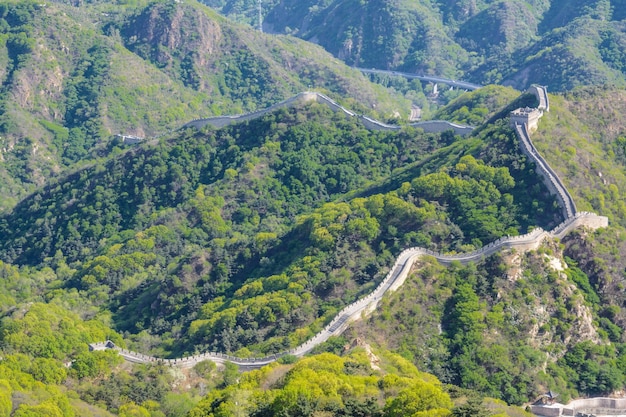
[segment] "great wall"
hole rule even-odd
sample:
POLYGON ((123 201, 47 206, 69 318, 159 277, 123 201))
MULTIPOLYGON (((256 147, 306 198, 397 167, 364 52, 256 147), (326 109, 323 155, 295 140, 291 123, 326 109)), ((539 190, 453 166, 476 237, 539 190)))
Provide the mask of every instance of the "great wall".
MULTIPOLYGON (((423 256, 430 256, 445 266, 457 261, 463 264, 480 260, 504 249, 514 249, 520 251, 536 250, 545 239, 562 238, 573 229, 583 226, 592 229, 608 227, 608 218, 587 212, 577 212, 573 199, 557 175, 535 148, 530 138, 529 119, 511 118, 511 123, 519 139, 522 152, 535 162, 537 173, 542 176, 549 190, 555 194, 563 213, 564 221, 550 231, 537 228, 524 235, 501 238, 473 252, 457 254, 444 254, 418 247, 409 248, 400 253, 390 271, 376 289, 366 296, 342 309, 325 328, 303 344, 290 350, 261 358, 240 358, 217 352, 211 352, 175 359, 162 359, 123 349, 108 341, 90 344, 90 350, 116 349, 126 361, 138 363, 159 363, 173 367, 189 368, 204 360, 208 360, 218 363, 232 362, 245 371, 259 368, 275 361, 282 356, 290 355, 301 357, 332 336, 340 335, 350 323, 363 317, 375 310, 383 296, 400 288, 405 281, 416 259, 423 256)), ((254 119, 278 108, 293 105, 299 102, 314 100, 326 104, 336 111, 341 111, 352 117, 359 117, 370 129, 395 129, 399 127, 387 125, 364 116, 358 116, 322 94, 306 92, 264 110, 240 116, 228 116, 198 120, 188 123, 185 127, 200 127, 210 124, 218 128, 234 122, 254 119)), ((539 104, 536 110, 540 112, 539 117, 549 110, 547 91, 544 87, 534 86, 528 91, 537 97, 539 104)), ((461 129, 459 134, 466 134, 465 130, 472 128, 446 122, 448 129, 457 126, 461 129)))
MULTIPOLYGON (((300 103, 313 101, 327 105, 334 111, 342 112, 348 116, 358 118, 366 128, 373 130, 399 130, 402 126, 390 125, 363 115, 358 115, 342 106, 337 103, 326 95, 316 92, 304 92, 264 109, 254 112, 239 115, 227 116, 219 116, 194 120, 184 125, 183 128, 189 127, 200 128, 209 125, 218 128, 234 123, 256 119, 274 111, 280 108, 294 106, 300 103)), ((422 129, 426 132, 433 133, 437 133, 451 129, 457 134, 462 135, 466 135, 472 132, 474 128, 471 126, 462 125, 440 120, 434 120, 409 124, 409 126, 422 129)))

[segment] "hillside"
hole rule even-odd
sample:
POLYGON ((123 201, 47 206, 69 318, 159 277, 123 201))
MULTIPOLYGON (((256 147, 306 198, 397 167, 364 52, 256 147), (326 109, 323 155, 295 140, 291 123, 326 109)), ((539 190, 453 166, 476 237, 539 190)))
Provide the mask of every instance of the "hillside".
MULTIPOLYGON (((527 402, 549 389, 559 393, 565 403, 569 397, 604 394, 621 388, 624 383, 624 331, 626 320, 624 309, 624 184, 623 170, 624 118, 624 91, 611 88, 586 88, 560 96, 551 96, 550 112, 543 115, 533 141, 572 192, 578 209, 604 213, 610 217, 610 227, 595 233, 584 231, 572 234, 559 243, 547 244, 537 252, 528 254, 504 253, 492 257, 482 264, 444 268, 434 262, 425 260, 415 266, 414 274, 398 293, 392 295, 371 318, 358 324, 345 335, 346 340, 359 337, 403 354, 423 369, 435 374, 440 380, 494 395, 514 403, 527 402)), ((465 98, 459 104, 472 100, 465 98)))
MULTIPOLYGON (((350 65, 365 68, 396 69, 412 73, 436 75, 484 84, 498 83, 525 90, 531 82, 550 86, 551 91, 567 91, 577 86, 610 84, 625 86, 626 57, 623 52, 626 48, 624 4, 619 1, 590 1, 576 2, 572 0, 473 2, 384 0, 365 1, 347 0, 319 1, 282 0, 263 2, 264 29, 269 32, 290 34, 320 45, 350 65)), ((258 26, 257 2, 250 0, 205 0, 206 4, 216 8, 228 16, 258 26)))
POLYGON ((339 415, 405 415, 408 409, 438 415, 524 414, 497 401, 520 405, 551 388, 566 397, 611 393, 626 385, 621 251, 624 222, 621 197, 623 90, 585 89, 551 98, 550 112, 543 116, 532 138, 572 191, 579 210, 591 210, 611 216, 610 228, 596 232, 583 229, 560 242, 548 241, 535 252, 501 252, 477 264, 441 266, 424 257, 403 288, 383 299, 382 308, 341 336, 318 347, 316 352, 335 352, 300 360, 290 356, 257 372, 240 377, 231 363, 219 371, 207 361, 187 370, 121 363, 113 351, 87 353, 87 343, 111 339, 120 347, 162 357, 174 357, 212 350, 250 358, 277 353, 310 339, 344 307, 376 288, 402 249, 419 245, 443 253, 467 253, 503 236, 525 234, 537 226, 548 230, 563 221, 560 209, 520 147, 506 116, 511 108, 536 105, 536 98, 494 85, 463 95, 439 112, 439 116, 478 125, 473 134, 462 138, 449 132, 429 133, 407 126, 397 130, 368 130, 358 119, 314 101, 278 109, 259 118, 221 128, 185 129, 117 152, 53 178, 0 217, 0 345, 7 360, 0 361, 0 394, 25 412, 46 408, 71 410, 66 415, 134 415, 198 416, 230 410, 239 403, 248 415, 335 413, 339 415), (350 353, 344 349, 357 335, 373 346, 350 353), (415 408, 424 391, 444 401, 415 408), (37 394, 37 381, 46 384, 45 393, 37 394))
POLYGON ((419 371, 404 358, 385 351, 373 352, 370 346, 358 342, 345 348, 342 356, 326 353, 307 358, 294 365, 275 365, 247 374, 236 384, 224 389, 213 391, 188 414, 193 417, 235 409, 246 415, 318 415, 322 413, 345 416, 402 416, 491 415, 530 416, 519 408, 509 407, 492 399, 484 399, 462 390, 456 390, 443 385, 431 375, 419 371), (245 402, 240 400, 250 394, 245 402))
POLYGON ((626 183, 624 176, 624 137, 626 130, 623 114, 625 97, 623 90, 596 88, 588 88, 573 92, 554 102, 555 106, 545 124, 546 129, 536 136, 537 146, 545 152, 549 145, 553 150, 556 143, 557 152, 545 153, 551 164, 568 179, 566 183, 577 197, 581 209, 600 210, 610 218, 614 227, 600 234, 586 244, 575 241, 566 241, 566 254, 577 259, 580 265, 589 275, 592 285, 609 311, 615 310, 615 314, 611 314, 622 329, 626 324, 626 316, 621 308, 623 301, 623 259, 626 248, 621 237, 625 226, 624 217, 626 206, 624 199, 626 183))
POLYGON ((319 48, 293 38, 261 35, 249 28, 231 23, 208 8, 193 1, 179 2, 136 2, 134 6, 105 2, 87 2, 75 5, 56 2, 40 3, 27 1, 0 3, 0 193, 0 211, 9 208, 28 192, 77 163, 101 157, 118 150, 114 135, 123 134, 151 138, 175 130, 193 118, 246 112, 265 107, 308 89, 320 89, 337 98, 351 97, 347 104, 383 118, 397 114, 407 114, 410 106, 406 101, 369 82, 359 73, 346 67, 319 48))
POLYGON ((231 352, 260 343, 255 349, 268 353, 298 342, 345 304, 372 288, 395 252, 412 242, 441 250, 468 250, 507 234, 525 233, 532 225, 552 226, 561 220, 548 209, 552 203, 538 179, 524 166, 511 169, 500 166, 520 158, 510 132, 489 147, 501 153, 484 156, 494 168, 470 156, 486 150, 493 139, 480 140, 421 133, 411 129, 394 132, 371 132, 358 123, 317 103, 302 109, 284 109, 263 118, 219 130, 189 131, 175 137, 131 150, 108 161, 78 171, 30 196, 0 220, 0 251, 3 260, 20 265, 51 266, 60 262, 76 268, 67 285, 92 294, 109 294, 97 304, 112 310, 119 329, 135 332, 145 328, 166 338, 174 325, 184 325, 184 342, 170 348, 177 351, 190 344, 231 352), (410 168, 400 188, 372 187, 393 175, 395 169, 410 168), (370 190, 353 199, 345 195, 365 186, 370 190), (288 336, 293 325, 304 328, 300 337, 288 336), (244 315, 254 326, 238 327, 244 315), (536 194, 528 194, 524 187, 536 184, 536 194), (425 232, 409 232, 424 226, 437 224, 425 232), (309 298, 308 290, 322 298, 309 298), (260 308, 269 302, 272 310, 260 308), (281 253, 280 263, 272 260, 281 253))
MULTIPOLYGON (((444 252, 467 252, 503 236, 524 233, 536 225, 550 228, 562 220, 552 198, 517 148, 516 138, 504 119, 485 126, 476 137, 460 138, 449 133, 429 134, 408 127, 397 131, 368 131, 357 119, 312 102, 300 107, 284 108, 258 119, 220 129, 188 130, 131 149, 51 181, 0 219, 0 253, 6 279, 2 311, 2 347, 10 353, 50 358, 50 367, 81 354, 87 336, 94 341, 110 338, 137 351, 163 356, 185 354, 211 349, 246 356, 274 353, 309 339, 345 305, 372 290, 383 277, 396 254, 408 246, 420 245, 444 252), (30 329, 41 327, 63 328, 71 320, 100 323, 100 332, 54 343, 30 329), (55 305, 59 324, 42 324, 41 308, 55 305)), ((112 357, 85 357, 69 372, 49 381, 70 380, 83 400, 97 402, 122 415, 122 393, 144 376, 147 384, 132 397, 137 405, 151 399, 169 408, 166 386, 173 381, 140 368, 128 379, 121 379, 112 357), (99 378, 112 372, 107 379, 120 390, 110 394, 99 378)), ((467 103, 469 113, 485 118, 498 113, 497 105, 505 103, 475 92, 467 103)), ((495 96, 506 96, 510 91, 494 89, 495 96)))

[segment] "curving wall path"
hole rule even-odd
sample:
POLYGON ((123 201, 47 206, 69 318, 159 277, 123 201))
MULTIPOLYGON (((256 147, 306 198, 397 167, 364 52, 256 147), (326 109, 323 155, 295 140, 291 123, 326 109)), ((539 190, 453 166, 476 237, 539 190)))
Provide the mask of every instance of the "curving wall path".
MULTIPOLYGON (((220 128, 233 123, 256 119, 283 107, 291 107, 303 102, 315 101, 326 105, 336 112, 342 112, 348 116, 358 118, 368 129, 377 130, 398 130, 402 128, 401 126, 387 124, 363 115, 358 115, 337 103, 326 95, 316 92, 304 92, 264 109, 258 111, 240 115, 224 116, 219 116, 194 120, 182 126, 185 128, 190 127, 199 128, 209 125, 220 128)), ((426 132, 433 133, 438 133, 450 129, 454 130, 455 134, 466 135, 472 132, 474 127, 457 124, 441 120, 411 123, 409 126, 422 129, 426 132)))
MULTIPOLYGON (((231 362, 239 366, 241 370, 257 369, 270 363, 285 355, 303 356, 317 346, 330 338, 341 334, 351 322, 357 320, 375 310, 383 296, 400 288, 405 281, 415 261, 422 256, 431 256, 445 266, 457 261, 463 264, 479 261, 503 249, 513 249, 524 251, 537 249, 545 239, 562 238, 573 229, 583 226, 593 229, 608 227, 608 218, 587 212, 577 212, 571 196, 556 174, 533 146, 526 124, 516 124, 515 129, 520 139, 521 150, 536 163, 538 173, 542 176, 551 192, 555 193, 563 209, 565 220, 551 231, 546 231, 538 227, 526 235, 501 238, 473 252, 457 254, 441 254, 418 246, 404 250, 397 258, 390 271, 377 288, 368 295, 342 309, 325 328, 305 343, 288 351, 261 358, 240 358, 216 352, 209 352, 192 356, 174 359, 161 359, 120 348, 110 341, 89 344, 91 350, 115 349, 127 361, 137 363, 160 363, 171 366, 189 368, 204 360, 210 360, 218 363, 231 362)), ((295 102, 299 97, 320 98, 330 106, 351 116, 356 115, 319 93, 303 93, 291 99, 272 107, 272 109, 295 102)), ((266 110, 232 118, 218 118, 225 121, 223 126, 233 121, 248 120, 272 110, 266 110)), ((547 100, 547 94, 544 89, 544 95, 547 100)))

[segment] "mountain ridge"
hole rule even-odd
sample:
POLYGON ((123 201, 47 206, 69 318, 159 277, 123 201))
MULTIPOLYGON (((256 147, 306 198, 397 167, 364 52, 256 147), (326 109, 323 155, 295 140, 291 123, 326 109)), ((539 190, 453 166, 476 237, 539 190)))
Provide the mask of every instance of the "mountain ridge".
MULTIPOLYGON (((524 251, 537 249, 545 239, 561 239, 573 229, 582 226, 592 230, 608 227, 608 218, 587 212, 578 212, 571 196, 559 178, 536 150, 530 138, 528 130, 528 122, 521 124, 516 121, 515 125, 522 152, 530 157, 541 170, 545 181, 552 184, 549 188, 559 196, 565 220, 548 233, 538 227, 528 234, 509 238, 502 238, 488 244, 473 252, 454 255, 446 255, 423 248, 417 247, 406 249, 398 256, 390 271, 382 281, 370 294, 347 306, 338 313, 324 329, 301 345, 290 350, 262 358, 247 359, 234 356, 210 352, 192 356, 174 359, 162 359, 119 348, 111 341, 99 342, 90 345, 91 350, 115 349, 128 361, 140 363, 161 363, 179 367, 192 367, 205 360, 212 360, 221 363, 228 361, 246 370, 257 369, 275 361, 286 355, 303 356, 331 337, 341 335, 349 324, 377 308, 379 302, 386 293, 398 290, 406 279, 417 258, 424 255, 434 257, 440 264, 447 265, 455 261, 465 264, 484 258, 505 248, 512 248, 524 251)), ((339 110, 350 116, 356 115, 318 93, 303 93, 306 101, 322 98, 322 102, 335 111, 339 110)), ((537 97, 538 105, 537 110, 549 112, 549 101, 545 87, 533 87, 532 91, 537 97)), ((250 116, 251 119, 260 117, 278 107, 293 105, 302 96, 296 96, 291 99, 250 116)))
POLYGON ((0 125, 0 166, 1 188, 0 210, 6 210, 20 198, 50 177, 75 164, 105 156, 118 145, 112 137, 116 134, 150 137, 178 128, 183 121, 202 116, 247 111, 274 103, 314 85, 331 95, 355 97, 362 112, 387 116, 408 112, 409 105, 403 98, 369 82, 358 72, 347 67, 317 47, 292 38, 260 35, 247 27, 235 24, 195 1, 180 3, 161 1, 141 2, 133 6, 96 2, 74 6, 64 2, 39 3, 28 1, 20 3, 11 3, 3 8, 0 29, 4 37, 0 44, 2 85, 0 125))

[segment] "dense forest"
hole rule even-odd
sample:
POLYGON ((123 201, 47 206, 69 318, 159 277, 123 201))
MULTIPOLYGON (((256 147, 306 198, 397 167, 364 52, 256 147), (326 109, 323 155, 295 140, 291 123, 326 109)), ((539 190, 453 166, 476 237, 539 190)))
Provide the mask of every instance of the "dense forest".
MULTIPOLYGON (((368 294, 382 281, 400 252, 414 245, 449 254, 471 252, 499 238, 552 228, 563 220, 558 204, 521 151, 507 116, 514 108, 537 105, 536 97, 494 84, 472 92, 444 89, 436 96, 434 86, 389 75, 372 75, 378 86, 341 62, 522 86, 533 80, 563 91, 582 84, 623 83, 623 13, 618 2, 542 2, 264 1, 265 28, 316 41, 338 57, 293 36, 271 36, 232 22, 194 1, 59 1, 49 3, 0 1, 0 416, 355 416, 529 416, 522 407, 552 389, 562 400, 620 392, 626 386, 625 235, 626 219, 626 95, 615 86, 577 88, 553 97, 532 139, 572 193, 578 208, 609 216, 610 228, 593 232, 583 228, 530 252, 507 250, 474 264, 443 267, 430 257, 419 258, 401 289, 384 297, 378 309, 303 358, 287 355, 259 370, 241 374, 233 363, 200 362, 193 369, 125 363, 115 351, 89 351, 89 343, 111 340, 118 346, 165 359, 213 350, 249 358, 282 352, 309 340, 344 307, 368 294), (282 108, 258 118, 220 128, 180 128, 192 118, 257 111, 307 89, 324 92, 355 112, 400 125, 399 130, 369 130, 356 118, 314 102, 282 108), (476 126, 472 134, 462 137, 450 131, 428 133, 401 120, 417 105, 425 116, 476 126), (121 134, 139 136, 139 144, 128 144, 121 134)), ((205 0, 208 5, 240 20, 254 22, 256 1, 205 0)))
MULTIPOLYGON (((108 338, 139 351, 165 356, 186 354, 211 349, 246 356, 278 352, 305 341, 331 319, 340 308, 367 293, 380 281, 397 253, 407 246, 419 245, 442 251, 468 251, 504 235, 524 233, 537 224, 548 228, 561 221, 554 201, 517 147, 517 138, 498 115, 505 114, 498 100, 484 100, 485 95, 474 92, 474 98, 451 108, 471 107, 475 117, 498 119, 474 137, 462 138, 449 133, 430 134, 408 127, 398 131, 368 131, 355 119, 315 103, 280 110, 258 119, 220 129, 187 130, 138 147, 124 148, 118 142, 112 156, 79 169, 35 192, 0 219, 0 251, 6 271, 2 347, 9 354, 48 358, 53 370, 63 366, 57 361, 74 360, 71 371, 62 371, 50 381, 75 381, 77 397, 123 415, 125 390, 145 378, 146 388, 137 391, 133 404, 147 410, 146 401, 156 401, 160 410, 170 407, 170 400, 194 404, 188 393, 169 394, 170 375, 148 368, 123 381, 115 354, 86 354, 87 343, 108 338), (70 333, 68 342, 29 330, 32 326, 71 330, 85 326, 101 326, 91 331, 70 333), (40 314, 55 305, 57 319, 40 314), (106 394, 113 382, 118 394, 106 394), (29 306, 15 311, 14 305, 29 306)), ((522 96, 515 104, 532 103, 533 98, 522 96)), ((217 375, 211 386, 219 387, 217 375)))

